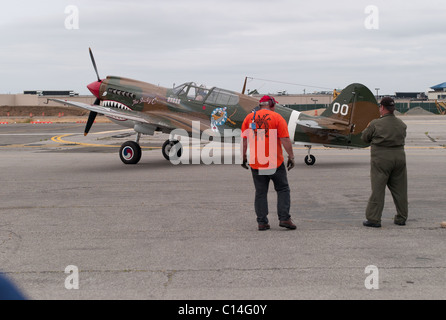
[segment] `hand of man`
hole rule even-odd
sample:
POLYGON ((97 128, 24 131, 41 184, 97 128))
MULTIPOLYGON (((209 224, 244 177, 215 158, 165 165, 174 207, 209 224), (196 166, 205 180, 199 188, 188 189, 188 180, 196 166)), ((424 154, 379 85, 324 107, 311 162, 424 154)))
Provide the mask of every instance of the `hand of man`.
POLYGON ((295 163, 294 158, 290 159, 292 158, 289 158, 287 163, 287 167, 288 171, 292 169, 293 167, 294 169, 295 163))
POLYGON ((243 159, 243 163, 241 165, 243 168, 248 169, 249 169, 249 166, 247 164, 247 159, 243 159))

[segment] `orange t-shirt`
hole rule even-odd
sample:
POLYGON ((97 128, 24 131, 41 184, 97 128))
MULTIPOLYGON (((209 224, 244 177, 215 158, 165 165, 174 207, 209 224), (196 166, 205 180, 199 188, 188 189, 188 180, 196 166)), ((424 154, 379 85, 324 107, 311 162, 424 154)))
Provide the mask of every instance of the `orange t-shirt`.
POLYGON ((248 162, 253 169, 271 169, 279 167, 283 162, 284 160, 280 138, 289 137, 288 127, 286 121, 280 114, 268 109, 261 109, 255 112, 255 117, 254 122, 257 129, 253 130, 252 127, 254 112, 247 115, 242 125, 241 129, 243 138, 248 140, 250 155, 248 159, 248 162))

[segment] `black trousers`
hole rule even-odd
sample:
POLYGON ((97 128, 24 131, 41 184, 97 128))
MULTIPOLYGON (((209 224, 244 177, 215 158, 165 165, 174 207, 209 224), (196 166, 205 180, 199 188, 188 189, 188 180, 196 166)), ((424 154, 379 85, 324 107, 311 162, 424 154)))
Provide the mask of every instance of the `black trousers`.
POLYGON ((268 172, 264 170, 251 169, 255 188, 255 209, 258 224, 264 224, 268 223, 268 202, 267 198, 270 180, 273 180, 274 188, 277 194, 277 213, 280 221, 285 221, 290 219, 290 190, 288 182, 286 169, 284 163, 281 165, 275 170, 268 172))

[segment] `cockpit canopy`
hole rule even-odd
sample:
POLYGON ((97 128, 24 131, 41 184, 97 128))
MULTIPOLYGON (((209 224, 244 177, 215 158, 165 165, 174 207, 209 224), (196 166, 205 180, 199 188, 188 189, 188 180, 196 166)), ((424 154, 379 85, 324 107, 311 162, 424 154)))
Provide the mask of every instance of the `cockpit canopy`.
POLYGON ((191 101, 201 101, 206 104, 229 105, 237 105, 239 101, 239 96, 233 92, 226 90, 214 87, 210 89, 207 88, 203 85, 198 86, 193 82, 189 82, 178 86, 173 89, 173 94, 181 98, 186 98, 191 101))

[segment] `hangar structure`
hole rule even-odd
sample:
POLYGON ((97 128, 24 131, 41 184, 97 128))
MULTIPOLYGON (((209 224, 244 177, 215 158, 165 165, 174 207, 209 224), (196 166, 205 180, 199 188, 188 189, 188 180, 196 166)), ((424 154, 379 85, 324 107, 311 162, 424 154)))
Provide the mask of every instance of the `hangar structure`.
POLYGON ((434 91, 429 91, 428 94, 428 99, 433 100, 442 100, 446 99, 446 82, 444 82, 431 87, 429 88, 433 90, 434 91))

